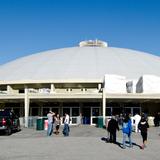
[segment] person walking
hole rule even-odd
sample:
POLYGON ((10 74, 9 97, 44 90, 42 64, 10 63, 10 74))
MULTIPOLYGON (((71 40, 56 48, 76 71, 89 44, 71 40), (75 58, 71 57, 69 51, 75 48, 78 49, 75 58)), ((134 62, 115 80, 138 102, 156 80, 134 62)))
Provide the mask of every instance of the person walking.
POLYGON ((69 126, 70 118, 68 114, 66 113, 65 114, 64 126, 63 131, 64 136, 69 136, 70 129, 69 126))
POLYGON ((82 113, 81 112, 77 118, 77 125, 80 126, 82 125, 82 119, 83 121, 82 117, 82 113))
POLYGON ((50 111, 49 111, 48 115, 47 113, 48 123, 47 136, 51 136, 53 131, 53 118, 55 114, 54 112, 50 111))
POLYGON ((137 112, 134 117, 135 125, 135 131, 136 133, 139 132, 138 127, 138 125, 141 119, 141 117, 137 112))
POLYGON ((118 130, 119 132, 119 126, 117 121, 113 115, 111 119, 108 123, 108 128, 107 129, 110 135, 110 142, 112 143, 116 143, 116 131, 118 130))
POLYGON ((143 143, 141 147, 141 149, 144 149, 146 147, 147 139, 147 133, 149 126, 149 125, 144 115, 142 115, 141 119, 138 125, 138 127, 141 132, 141 136, 142 136, 143 143))
POLYGON ((124 119, 123 124, 122 130, 123 134, 123 147, 121 148, 125 149, 126 147, 126 137, 128 137, 129 143, 129 147, 133 147, 132 144, 131 138, 132 128, 131 120, 128 114, 127 114, 124 119))
POLYGON ((154 118, 154 123, 155 127, 159 127, 160 123, 160 113, 159 112, 157 113, 156 114, 154 118))

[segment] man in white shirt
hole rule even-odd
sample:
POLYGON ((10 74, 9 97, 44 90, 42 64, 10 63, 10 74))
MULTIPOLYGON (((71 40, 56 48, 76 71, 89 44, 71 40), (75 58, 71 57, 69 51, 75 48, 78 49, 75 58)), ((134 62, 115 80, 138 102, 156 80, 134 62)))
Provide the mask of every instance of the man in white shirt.
POLYGON ((135 131, 137 134, 138 130, 139 132, 138 125, 141 119, 141 116, 138 114, 137 113, 134 117, 135 123, 135 131))
POLYGON ((70 118, 68 114, 66 112, 65 114, 64 127, 63 132, 64 136, 69 136, 69 135, 70 127, 69 129, 70 118))

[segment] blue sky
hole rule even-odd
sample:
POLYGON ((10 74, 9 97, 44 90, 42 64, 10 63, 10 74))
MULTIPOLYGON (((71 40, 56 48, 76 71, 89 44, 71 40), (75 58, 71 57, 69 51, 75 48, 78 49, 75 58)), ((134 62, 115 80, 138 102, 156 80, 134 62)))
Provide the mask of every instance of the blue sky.
POLYGON ((0 0, 0 64, 2 64, 17 58, 42 51, 59 48, 77 46, 80 41, 91 39, 100 39, 108 42, 109 46, 116 47, 133 49, 151 53, 160 56, 160 0, 0 0))

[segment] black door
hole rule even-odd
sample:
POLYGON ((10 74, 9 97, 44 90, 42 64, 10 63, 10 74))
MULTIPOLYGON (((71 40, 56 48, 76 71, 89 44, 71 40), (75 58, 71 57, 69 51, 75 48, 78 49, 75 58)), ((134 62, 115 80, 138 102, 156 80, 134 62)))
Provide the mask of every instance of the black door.
POLYGON ((84 124, 90 124, 91 110, 91 108, 87 107, 83 108, 82 109, 83 123, 84 124))

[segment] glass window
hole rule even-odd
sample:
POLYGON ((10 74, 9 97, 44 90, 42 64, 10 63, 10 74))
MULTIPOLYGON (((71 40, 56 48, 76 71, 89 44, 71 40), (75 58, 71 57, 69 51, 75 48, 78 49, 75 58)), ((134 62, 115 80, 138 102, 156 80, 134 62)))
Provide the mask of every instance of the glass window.
POLYGON ((140 116, 141 111, 140 113, 140 108, 133 108, 133 117, 135 114, 139 114, 140 116))
POLYGON ((55 114, 59 113, 59 108, 52 108, 52 112, 56 113, 55 114))
POLYGON ((72 118, 72 124, 76 124, 77 122, 77 118, 72 118))
POLYGON ((49 112, 50 108, 43 108, 43 113, 42 114, 43 116, 47 116, 48 112, 49 112))
POLYGON ((85 107, 87 108, 82 108, 82 116, 85 117, 90 117, 91 115, 91 108, 85 107))
POLYGON ((99 116, 99 108, 92 108, 92 116, 99 116))
POLYGON ((125 108, 124 111, 124 113, 128 114, 132 113, 131 110, 131 108, 125 108))
POLYGON ((111 114, 112 112, 110 107, 107 107, 106 110, 106 116, 111 116, 111 114))
POLYGON ((79 108, 72 108, 72 116, 79 116, 79 108))
POLYGON ((32 108, 32 116, 38 116, 39 114, 38 115, 39 109, 40 108, 32 108))
POLYGON ((98 118, 93 118, 92 121, 93 124, 98 124, 98 118))
POLYGON ((63 108, 63 116, 65 116, 65 112, 66 113, 70 115, 70 108, 63 108))
POLYGON ((112 110, 112 115, 120 115, 122 112, 122 108, 118 107, 113 107, 112 110))

